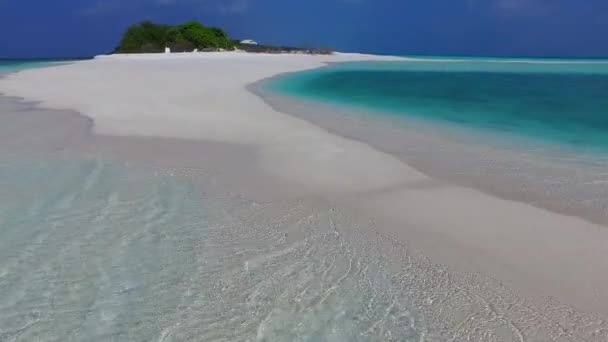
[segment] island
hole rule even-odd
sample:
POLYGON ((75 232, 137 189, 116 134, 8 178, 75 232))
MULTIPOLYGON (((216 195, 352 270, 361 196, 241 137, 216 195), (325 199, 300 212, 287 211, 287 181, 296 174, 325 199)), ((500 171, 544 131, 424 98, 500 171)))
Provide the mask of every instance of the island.
POLYGON ((121 39, 120 44, 112 53, 117 54, 179 52, 195 52, 242 51, 256 53, 287 53, 310 54, 333 54, 333 48, 310 48, 268 45, 264 44, 258 44, 251 40, 244 40, 232 39, 222 28, 214 27, 208 27, 196 21, 192 21, 175 26, 155 23, 150 21, 144 21, 128 28, 121 39))

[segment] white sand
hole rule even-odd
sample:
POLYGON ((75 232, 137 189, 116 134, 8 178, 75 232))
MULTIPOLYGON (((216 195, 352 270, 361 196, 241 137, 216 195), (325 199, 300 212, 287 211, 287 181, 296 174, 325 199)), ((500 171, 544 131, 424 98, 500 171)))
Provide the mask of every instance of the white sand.
POLYGON ((70 65, 21 72, 0 80, 0 92, 42 102, 43 107, 74 109, 94 119, 95 132, 106 135, 145 136, 199 139, 248 145, 258 152, 259 166, 266 172, 289 182, 303 192, 330 199, 359 210, 378 222, 380 227, 416 246, 439 262, 486 274, 515 288, 531 298, 555 297, 566 304, 597 313, 608 314, 608 229, 581 219, 552 213, 526 204, 499 199, 471 189, 438 183, 395 158, 361 143, 333 135, 309 123, 274 110, 245 89, 248 84, 281 73, 320 67, 325 62, 369 60, 391 60, 395 58, 344 54, 329 56, 277 55, 258 55, 238 53, 198 54, 106 57, 70 65))

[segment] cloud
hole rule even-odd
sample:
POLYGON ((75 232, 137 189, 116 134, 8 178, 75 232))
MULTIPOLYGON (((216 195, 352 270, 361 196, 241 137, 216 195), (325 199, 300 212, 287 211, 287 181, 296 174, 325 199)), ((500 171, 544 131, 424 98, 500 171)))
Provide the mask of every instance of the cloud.
POLYGON ((119 10, 126 9, 131 9, 145 7, 168 7, 185 5, 190 6, 200 6, 200 9, 211 12, 228 13, 241 13, 249 10, 250 0, 96 0, 93 4, 81 10, 80 13, 87 15, 96 15, 105 14, 119 10))

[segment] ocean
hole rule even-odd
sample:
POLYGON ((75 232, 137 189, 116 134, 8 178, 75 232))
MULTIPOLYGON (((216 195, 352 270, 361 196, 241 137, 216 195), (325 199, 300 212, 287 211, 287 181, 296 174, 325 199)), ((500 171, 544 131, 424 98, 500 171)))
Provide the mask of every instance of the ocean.
POLYGON ((449 125, 509 139, 515 137, 530 138, 574 148, 602 152, 608 151, 608 60, 554 60, 467 58, 445 59, 436 57, 417 61, 370 63, 345 63, 313 71, 288 75, 278 79, 269 86, 273 91, 293 96, 356 107, 397 117, 449 125))
POLYGON ((69 63, 70 61, 74 61, 74 59, 0 59, 0 75, 7 73, 19 71, 28 69, 45 67, 65 63, 69 63))

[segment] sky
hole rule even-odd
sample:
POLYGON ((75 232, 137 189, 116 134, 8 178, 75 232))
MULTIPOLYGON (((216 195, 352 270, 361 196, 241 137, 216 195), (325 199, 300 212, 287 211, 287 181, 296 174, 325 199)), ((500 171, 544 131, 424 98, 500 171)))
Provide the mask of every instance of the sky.
POLYGON ((118 43, 122 34, 128 26, 145 19, 171 25, 196 19, 206 25, 223 27, 233 38, 256 40, 263 43, 295 46, 330 47, 342 51, 377 53, 433 55, 528 56, 559 57, 608 57, 608 0, 51 0, 0 0, 0 58, 71 57, 83 57, 110 52, 118 43))

